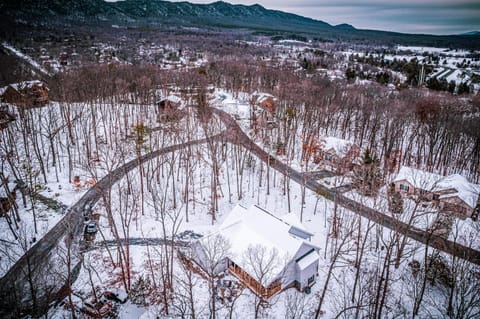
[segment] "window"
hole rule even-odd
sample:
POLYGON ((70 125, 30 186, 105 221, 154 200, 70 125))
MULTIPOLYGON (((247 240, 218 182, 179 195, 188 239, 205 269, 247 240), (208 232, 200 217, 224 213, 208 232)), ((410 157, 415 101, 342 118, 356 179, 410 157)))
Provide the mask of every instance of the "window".
POLYGON ((307 283, 309 285, 311 285, 315 280, 315 275, 312 275, 312 276, 308 278, 307 283))
POLYGON ((409 187, 409 186, 404 184, 400 184, 400 190, 407 191, 408 193, 409 187))

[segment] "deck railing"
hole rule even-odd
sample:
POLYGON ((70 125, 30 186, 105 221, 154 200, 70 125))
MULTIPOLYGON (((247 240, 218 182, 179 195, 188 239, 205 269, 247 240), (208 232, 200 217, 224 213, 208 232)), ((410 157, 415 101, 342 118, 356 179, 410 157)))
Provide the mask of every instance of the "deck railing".
POLYGON ((258 296, 266 301, 268 299, 277 293, 281 291, 281 285, 282 284, 278 283, 271 287, 266 288, 256 280, 247 273, 241 268, 234 264, 229 266, 230 273, 236 277, 236 278, 240 280, 243 285, 248 288, 258 296))

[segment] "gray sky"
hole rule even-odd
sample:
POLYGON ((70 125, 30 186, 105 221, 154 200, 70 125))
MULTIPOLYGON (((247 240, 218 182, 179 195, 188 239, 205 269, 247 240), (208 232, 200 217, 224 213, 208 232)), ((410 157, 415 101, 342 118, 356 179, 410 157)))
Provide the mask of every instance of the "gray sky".
MULTIPOLYGON (((249 5, 258 3, 267 8, 285 11, 324 21, 333 25, 347 23, 361 29, 370 29, 411 33, 448 34, 456 34, 471 31, 480 31, 480 0, 224 0, 233 4, 244 4, 249 5)), ((212 3, 212 0, 186 0, 193 3, 212 3)), ((109 1, 120 1, 118 0, 105 0, 109 1)))

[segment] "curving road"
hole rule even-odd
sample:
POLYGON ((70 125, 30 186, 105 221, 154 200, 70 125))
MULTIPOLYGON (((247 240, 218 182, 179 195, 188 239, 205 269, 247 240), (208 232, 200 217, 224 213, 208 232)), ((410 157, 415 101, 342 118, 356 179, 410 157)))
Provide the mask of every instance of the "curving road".
MULTIPOLYGON (((141 163, 148 161, 162 155, 192 146, 206 143, 208 141, 224 139, 224 132, 216 135, 202 139, 166 147, 152 152, 135 159, 114 170, 104 177, 93 187, 88 190, 77 203, 72 206, 61 220, 41 239, 22 256, 0 280, 0 318, 15 318, 25 313, 32 313, 32 308, 37 308, 47 300, 52 300, 62 284, 51 280, 55 275, 67 273, 66 265, 55 264, 55 258, 51 258, 55 252, 54 248, 58 247, 64 237, 67 245, 71 243, 71 256, 77 256, 80 251, 79 242, 83 235, 84 220, 83 213, 84 208, 87 203, 92 207, 101 197, 104 190, 108 189, 141 163), (37 307, 33 307, 32 295, 38 295, 37 307), (32 294, 32 289, 37 292, 32 294)), ((41 312, 46 309, 37 309, 41 312)))
MULTIPOLYGON (((64 237, 67 243, 71 243, 72 255, 76 255, 80 250, 79 241, 83 234, 83 209, 87 203, 92 205, 101 198, 102 192, 108 189, 142 162, 148 161, 156 157, 194 145, 202 144, 214 140, 223 140, 233 144, 240 145, 255 155, 264 162, 268 162, 269 154, 260 147, 245 134, 234 119, 227 112, 210 107, 211 111, 219 117, 227 128, 225 132, 199 140, 171 146, 150 153, 133 160, 116 169, 99 181, 96 186, 87 191, 81 199, 71 207, 61 221, 50 230, 38 243, 25 253, 0 281, 0 318, 17 318, 21 311, 31 311, 32 305, 31 294, 31 287, 27 282, 33 282, 44 290, 44 285, 52 268, 54 250, 64 237)), ((320 184, 315 180, 277 160, 269 166, 300 184, 330 200, 334 200, 341 206, 380 225, 388 228, 426 245, 452 255, 480 265, 480 251, 465 246, 451 241, 443 237, 407 224, 348 198, 339 193, 320 184)), ((61 285, 52 283, 51 291, 43 291, 43 299, 52 300, 61 285)), ((148 242, 138 242, 138 244, 148 244, 148 242)), ((65 275, 67 270, 63 269, 65 275)))
MULTIPOLYGON (((392 217, 367 206, 361 204, 339 193, 320 184, 314 179, 310 179, 300 172, 275 159, 269 166, 287 176, 296 182, 332 201, 336 200, 337 204, 380 225, 402 234, 414 240, 449 254, 468 261, 475 264, 480 265, 480 251, 471 248, 449 240, 443 237, 407 224, 392 217)), ((226 136, 228 142, 243 146, 267 164, 269 154, 260 147, 245 134, 235 120, 227 113, 221 110, 212 108, 212 111, 220 117, 227 128, 226 136)))

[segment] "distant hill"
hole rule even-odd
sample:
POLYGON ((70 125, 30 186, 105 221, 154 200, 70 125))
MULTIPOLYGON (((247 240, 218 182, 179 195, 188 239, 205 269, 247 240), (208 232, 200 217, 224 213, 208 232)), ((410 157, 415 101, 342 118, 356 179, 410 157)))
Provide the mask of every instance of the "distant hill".
POLYGON ((460 35, 473 36, 480 36, 480 31, 471 31, 469 32, 463 33, 460 35))
POLYGON ((94 24, 101 25, 110 24, 125 25, 129 27, 176 27, 180 26, 204 28, 243 29, 269 36, 292 34, 329 41, 351 41, 367 43, 424 45, 447 47, 455 46, 476 49, 480 49, 480 41, 472 41, 472 34, 449 36, 416 35, 370 30, 359 30, 348 24, 342 24, 334 26, 324 22, 281 11, 267 9, 259 5, 234 5, 221 1, 209 4, 195 4, 187 2, 173 2, 157 0, 128 0, 116 2, 106 2, 102 0, 50 0, 46 1, 30 0, 3 0, 0 4, 0 12, 12 23, 51 25, 57 23, 67 23, 73 27, 78 20, 84 24, 94 24))

